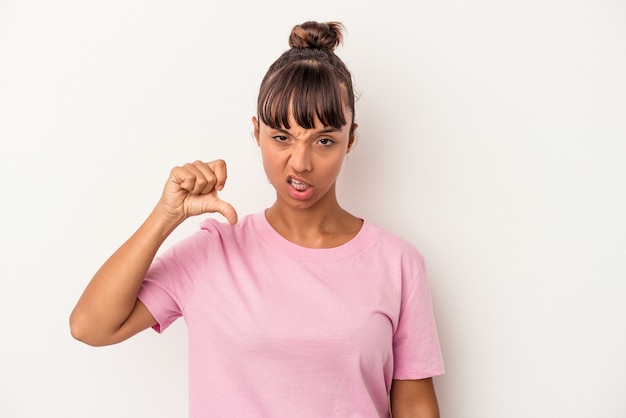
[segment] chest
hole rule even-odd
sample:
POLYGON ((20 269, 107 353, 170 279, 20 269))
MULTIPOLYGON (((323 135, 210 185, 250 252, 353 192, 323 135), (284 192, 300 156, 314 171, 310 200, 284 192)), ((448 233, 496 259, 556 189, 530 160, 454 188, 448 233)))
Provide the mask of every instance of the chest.
POLYGON ((400 293, 392 278, 394 274, 386 268, 374 268, 371 264, 354 262, 325 265, 289 262, 273 261, 246 267, 243 261, 234 268, 219 268, 201 281, 184 311, 191 339, 196 335, 208 335, 225 350, 243 356, 253 356, 270 350, 275 353, 282 350, 287 354, 307 357, 332 356, 348 360, 353 357, 380 360, 391 355, 393 334, 400 309, 400 293))

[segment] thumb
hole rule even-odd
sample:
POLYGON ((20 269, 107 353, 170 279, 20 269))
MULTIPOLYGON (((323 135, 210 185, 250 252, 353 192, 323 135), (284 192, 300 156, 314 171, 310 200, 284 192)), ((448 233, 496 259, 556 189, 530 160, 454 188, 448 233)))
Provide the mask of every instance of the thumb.
POLYGON ((229 203, 218 198, 217 206, 216 211, 224 216, 228 221, 231 225, 235 225, 238 220, 238 215, 236 211, 233 206, 229 203))

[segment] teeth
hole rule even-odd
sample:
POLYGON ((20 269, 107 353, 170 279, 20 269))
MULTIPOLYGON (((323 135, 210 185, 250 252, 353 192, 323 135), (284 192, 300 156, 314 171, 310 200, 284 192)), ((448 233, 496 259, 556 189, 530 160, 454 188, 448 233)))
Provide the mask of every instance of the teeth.
POLYGON ((302 191, 308 188, 308 185, 305 183, 297 181, 297 180, 292 179, 291 178, 290 183, 296 190, 302 191))

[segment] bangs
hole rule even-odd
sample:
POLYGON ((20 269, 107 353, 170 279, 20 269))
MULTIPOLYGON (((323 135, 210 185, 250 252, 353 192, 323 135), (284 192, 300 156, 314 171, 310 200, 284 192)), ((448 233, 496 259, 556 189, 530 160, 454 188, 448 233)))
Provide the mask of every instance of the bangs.
POLYGON ((260 119, 263 123, 272 128, 290 128, 288 120, 291 113, 298 125, 306 129, 313 129, 316 117, 326 127, 339 129, 346 124, 345 110, 353 108, 346 100, 349 96, 346 89, 337 75, 326 67, 311 61, 300 61, 285 66, 278 71, 269 79, 260 92, 257 111, 260 119))

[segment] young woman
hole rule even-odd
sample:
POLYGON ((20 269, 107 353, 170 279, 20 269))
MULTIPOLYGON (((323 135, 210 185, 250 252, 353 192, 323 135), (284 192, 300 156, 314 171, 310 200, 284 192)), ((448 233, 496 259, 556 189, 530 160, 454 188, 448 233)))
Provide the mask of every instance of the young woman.
POLYGON ((439 417, 432 377, 444 373, 422 258, 413 246, 342 209, 337 200, 335 184, 346 154, 351 150, 356 130, 353 87, 349 71, 333 51, 342 39, 341 24, 307 22, 292 29, 289 48, 269 69, 260 87, 257 117, 253 117, 254 135, 260 149, 266 175, 276 191, 276 202, 263 212, 239 219, 234 208, 218 196, 228 178, 224 161, 190 163, 173 169, 158 203, 141 227, 98 271, 82 295, 70 317, 72 336, 94 346, 118 343, 151 326, 160 333, 179 317, 185 318, 189 333, 190 416, 195 417, 384 417, 439 417), (230 223, 206 219, 199 230, 155 259, 156 252, 169 234, 189 216, 220 212, 230 223))

